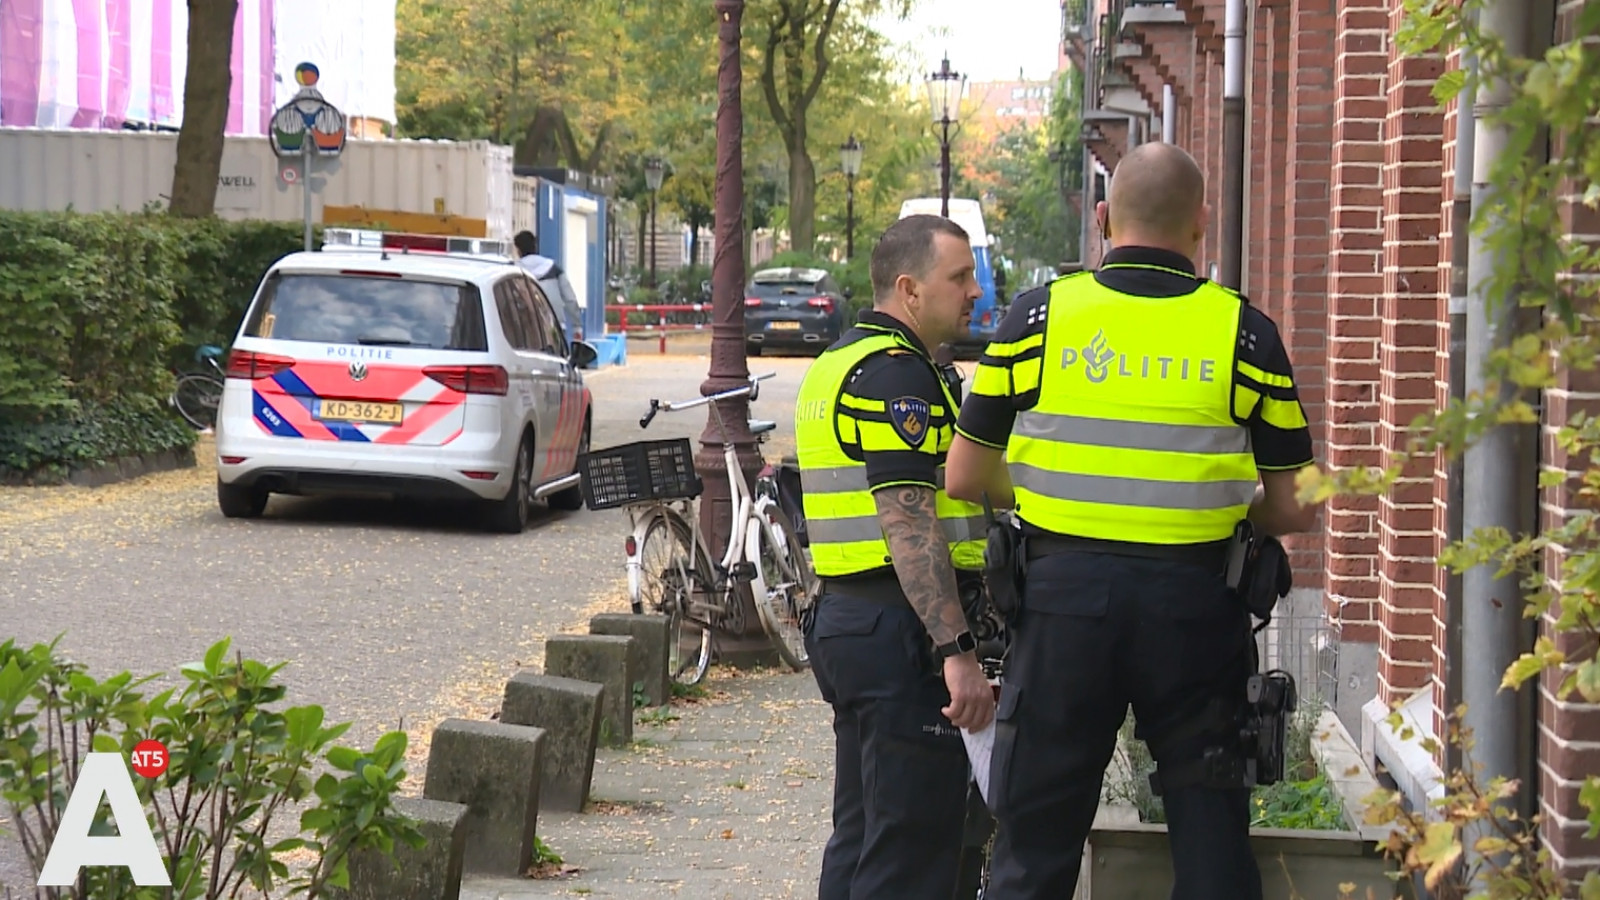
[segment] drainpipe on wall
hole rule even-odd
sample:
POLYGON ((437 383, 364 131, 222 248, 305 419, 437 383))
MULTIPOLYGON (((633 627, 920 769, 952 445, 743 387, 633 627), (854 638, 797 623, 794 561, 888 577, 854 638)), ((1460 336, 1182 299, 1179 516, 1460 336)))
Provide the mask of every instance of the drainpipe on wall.
MULTIPOLYGON (((1472 761, 1483 784, 1496 777, 1517 778, 1522 775, 1518 752, 1524 748, 1527 723, 1521 720, 1519 694, 1499 689, 1503 673, 1519 654, 1523 643, 1522 601, 1515 577, 1497 578, 1494 566, 1479 566, 1465 572, 1462 584, 1462 659, 1473 661, 1461 671, 1462 697, 1468 708, 1465 720, 1473 735, 1472 761)), ((1515 536, 1527 530, 1523 506, 1529 485, 1537 480, 1537 467, 1526 467, 1524 445, 1516 425, 1493 426, 1465 455, 1463 531, 1469 535, 1481 528, 1500 528, 1515 536)), ((1488 297, 1486 282, 1488 274, 1513 261, 1497 258, 1479 233, 1470 236, 1468 297, 1465 310, 1466 352, 1465 386, 1468 395, 1488 390, 1484 365, 1492 353, 1509 347, 1517 334, 1518 306, 1515 297, 1488 297)), ((1489 119, 1509 102, 1512 88, 1501 82, 1481 84, 1475 99, 1472 205, 1482 208, 1494 164, 1511 146, 1510 129, 1489 119)), ((1534 21, 1551 21, 1554 0, 1488 0, 1480 11, 1480 27, 1486 38, 1498 40, 1512 57, 1528 57, 1533 51, 1534 21)), ((1499 399, 1512 400, 1517 388, 1510 384, 1499 388, 1499 399)), ((1491 222, 1491 230, 1510 224, 1491 222)), ((1477 855, 1468 841, 1469 859, 1477 855)))
MULTIPOLYGON (((1454 184, 1452 208, 1452 252, 1449 309, 1449 379, 1451 403, 1459 404, 1465 401, 1467 376, 1466 327, 1468 301, 1470 239, 1476 133, 1474 105, 1463 96, 1457 106, 1454 184)), ((1450 716, 1462 701, 1463 646, 1462 641, 1462 576, 1452 570, 1446 574, 1445 695, 1443 712, 1450 716)), ((1463 459, 1458 456, 1448 466, 1446 541, 1453 544, 1463 538, 1465 472, 1463 459)), ((1459 769, 1463 762, 1460 748, 1447 742, 1443 750, 1445 772, 1459 769)), ((1476 72, 1476 56, 1464 51, 1460 64, 1468 74, 1476 72)), ((1478 14, 1475 8, 1468 14, 1475 22, 1478 14)))
POLYGON ((1176 143, 1176 119, 1177 113, 1175 95, 1173 86, 1170 82, 1163 85, 1162 102, 1162 133, 1161 140, 1166 143, 1176 143))
POLYGON ((1242 283, 1245 152, 1245 134, 1246 0, 1227 0, 1224 33, 1224 58, 1223 143, 1224 171, 1220 243, 1221 247, 1219 281, 1227 287, 1239 289, 1242 283))

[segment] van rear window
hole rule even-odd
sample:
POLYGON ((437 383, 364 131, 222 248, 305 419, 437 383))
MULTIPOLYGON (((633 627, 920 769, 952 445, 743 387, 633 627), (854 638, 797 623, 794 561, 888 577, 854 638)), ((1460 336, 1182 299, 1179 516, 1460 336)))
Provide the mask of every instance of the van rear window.
POLYGON ((246 326, 245 336, 311 342, 412 347, 470 351, 488 350, 479 292, 473 284, 415 280, 371 275, 274 273, 268 280, 246 326))

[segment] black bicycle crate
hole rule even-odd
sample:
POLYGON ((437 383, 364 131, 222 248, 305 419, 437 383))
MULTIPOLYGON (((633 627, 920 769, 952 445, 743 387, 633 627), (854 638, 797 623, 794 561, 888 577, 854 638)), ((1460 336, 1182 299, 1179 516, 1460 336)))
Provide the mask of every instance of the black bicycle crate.
POLYGON ((643 441, 592 451, 580 456, 578 462, 584 499, 589 510, 603 510, 651 500, 698 497, 704 486, 695 471, 692 444, 688 438, 666 440, 643 441))

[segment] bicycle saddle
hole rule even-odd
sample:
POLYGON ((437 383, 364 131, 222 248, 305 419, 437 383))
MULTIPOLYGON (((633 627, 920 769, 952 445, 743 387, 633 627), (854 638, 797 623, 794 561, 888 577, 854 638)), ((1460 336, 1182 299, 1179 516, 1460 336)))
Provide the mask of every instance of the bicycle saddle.
POLYGON ((216 358, 224 355, 224 350, 220 347, 213 345, 202 345, 196 352, 195 360, 200 361, 210 358, 216 358))

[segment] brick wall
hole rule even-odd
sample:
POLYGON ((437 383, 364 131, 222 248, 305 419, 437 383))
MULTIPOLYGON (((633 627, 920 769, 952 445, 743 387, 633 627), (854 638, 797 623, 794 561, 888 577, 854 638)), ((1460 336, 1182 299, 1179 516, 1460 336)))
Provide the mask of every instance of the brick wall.
MULTIPOLYGON (((1600 868, 1600 839, 1585 839, 1585 810, 1578 800, 1578 791, 1583 775, 1600 773, 1600 704, 1585 704, 1575 695, 1562 697, 1555 694, 1559 683, 1547 677, 1541 681, 1539 706, 1540 810, 1544 817, 1542 833, 1553 859, 1575 880, 1583 872, 1600 868)), ((1570 459, 1554 444, 1553 433, 1573 413, 1600 414, 1600 374, 1566 372, 1560 377, 1557 387, 1546 392, 1543 457, 1545 468, 1569 473, 1565 485, 1544 490, 1541 505, 1542 527, 1553 527, 1580 504, 1576 497, 1577 476, 1591 461, 1570 459)), ((1575 185, 1565 185, 1568 234, 1594 245, 1600 245, 1600 214, 1572 200, 1579 190, 1575 185)), ((1577 15, 1586 0, 1565 0, 1558 5, 1557 39, 1570 40, 1575 36, 1577 15)), ((1559 580, 1562 553, 1548 554, 1545 573, 1559 580)), ((1566 638, 1558 643, 1558 649, 1577 653, 1578 643, 1566 638)), ((1542 624, 1547 633, 1559 610, 1551 609, 1542 624)))
MULTIPOLYGON (((1406 450, 1412 421, 1433 409, 1438 330, 1436 320, 1440 291, 1437 238, 1440 227, 1442 117, 1431 91, 1444 66, 1440 57, 1401 56, 1393 39, 1389 40, 1383 179, 1384 253, 1381 303, 1379 445, 1385 456, 1406 450)), ((1413 458, 1394 487, 1379 500, 1380 696, 1389 704, 1432 681, 1437 543, 1434 531, 1434 459, 1413 458)), ((1389 10, 1389 33, 1398 31, 1407 12, 1397 0, 1389 10)))
MULTIPOLYGON (((1281 229, 1286 238, 1281 247, 1281 291, 1286 300, 1284 313, 1278 322, 1295 367, 1301 401, 1316 436, 1315 455, 1319 461, 1327 459, 1324 422, 1327 414, 1329 245, 1328 230, 1331 217, 1332 152, 1334 119, 1334 49, 1326 38, 1335 32, 1335 0, 1293 0, 1289 9, 1280 11, 1285 27, 1294 22, 1287 36, 1285 76, 1287 97, 1286 160, 1287 183, 1293 187, 1293 201, 1285 207, 1281 229)), ((1325 586, 1324 559, 1325 536, 1321 532, 1288 541, 1298 585, 1319 590, 1325 586)))
MULTIPOLYGON (((1318 460, 1331 469, 1381 465, 1386 452, 1404 448, 1412 420, 1449 402, 1449 297, 1454 245, 1453 206, 1457 108, 1440 109, 1430 94, 1435 80, 1459 59, 1401 58, 1391 41, 1403 18, 1401 0, 1258 0, 1251 34, 1247 290, 1280 324, 1295 362, 1306 410, 1318 433, 1318 460)), ((1444 598, 1448 575, 1435 561, 1445 539, 1449 482, 1445 458, 1417 460, 1384 498, 1336 499, 1324 511, 1322 536, 1292 542, 1302 585, 1324 583, 1328 610, 1342 641, 1377 645, 1378 698, 1388 704, 1431 686, 1434 733, 1444 731, 1446 626, 1444 598)), ((1546 845, 1570 877, 1600 866, 1600 840, 1584 840, 1584 811, 1576 796, 1582 775, 1600 771, 1600 705, 1556 695, 1548 679, 1539 692, 1539 800, 1546 845)), ((1212 234, 1200 252, 1202 270, 1215 259, 1221 204, 1222 67, 1220 41, 1207 45, 1205 24, 1221 25, 1221 0, 1178 0, 1196 31, 1192 64, 1167 66, 1186 100, 1178 137, 1207 172, 1212 234)), ((1565 374, 1546 396, 1542 465, 1573 478, 1589 461, 1566 459, 1553 444, 1556 425, 1580 410, 1600 415, 1600 373, 1565 374)), ((1542 527, 1555 527, 1578 503, 1569 486, 1541 492, 1542 527)), ((1600 213, 1571 203, 1567 220, 1571 233, 1600 245, 1600 213)), ((1573 33, 1578 9, 1599 0, 1560 0, 1559 39, 1573 33)), ((1559 577, 1559 548, 1545 559, 1547 575, 1559 577)))
MULTIPOLYGON (((1379 340, 1382 332, 1377 306, 1383 287, 1382 168, 1388 21, 1384 0, 1339 0, 1336 16, 1331 207, 1327 301, 1327 416, 1325 422, 1325 466, 1333 471, 1379 464, 1378 437, 1379 340)), ((1327 505, 1324 516, 1328 604, 1344 641, 1377 642, 1378 560, 1377 498, 1336 498, 1327 505)))

